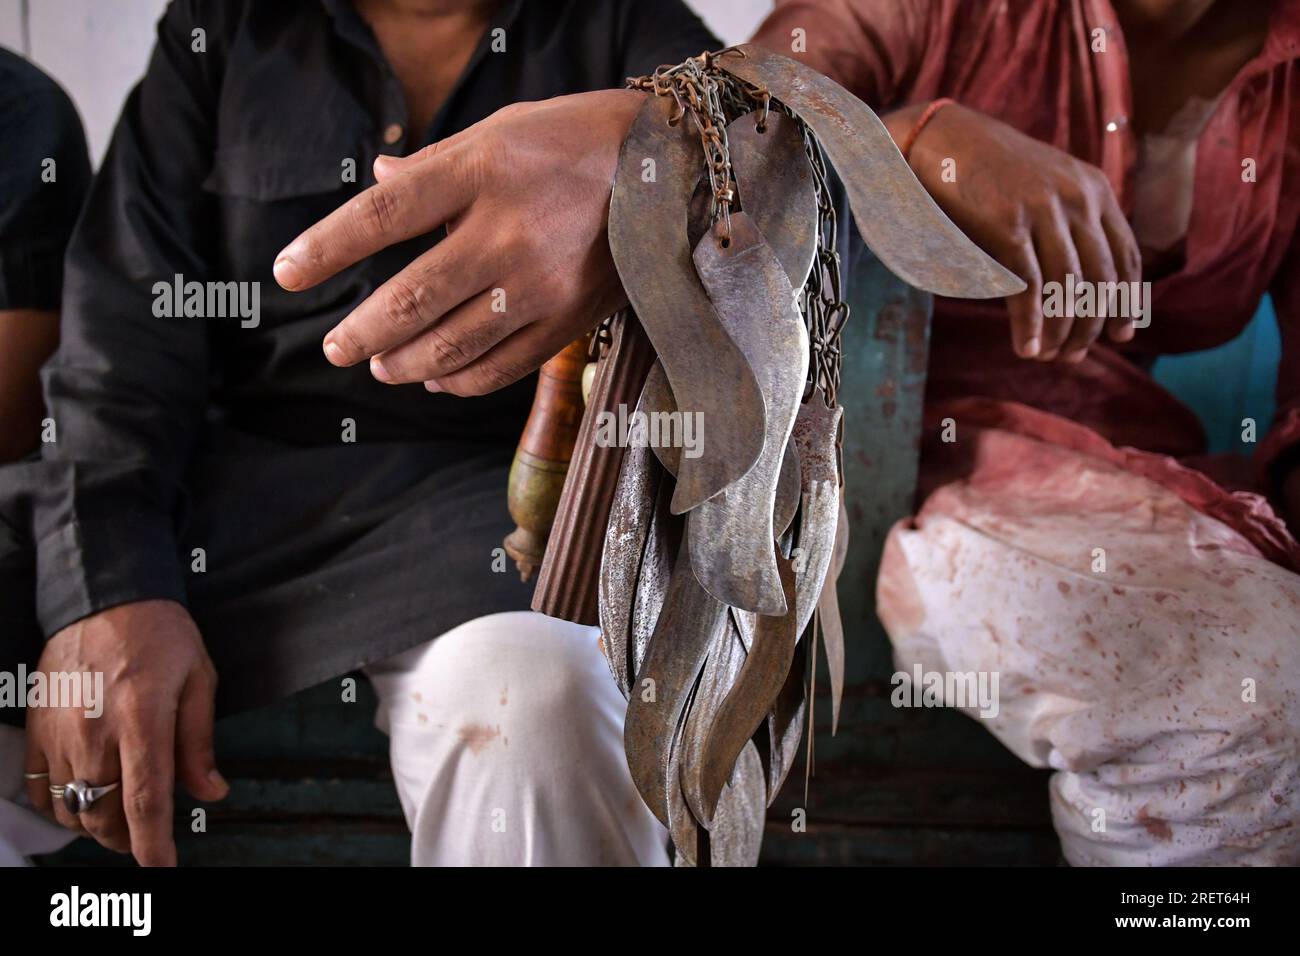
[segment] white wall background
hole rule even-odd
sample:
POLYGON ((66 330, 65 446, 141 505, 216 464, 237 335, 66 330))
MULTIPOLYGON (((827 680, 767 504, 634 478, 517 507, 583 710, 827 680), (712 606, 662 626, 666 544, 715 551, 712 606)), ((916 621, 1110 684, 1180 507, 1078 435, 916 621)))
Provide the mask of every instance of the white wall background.
MULTIPOLYGON (((126 95, 143 72, 153 41, 155 24, 167 0, 0 0, 0 44, 27 56, 64 86, 80 110, 94 163, 99 163, 126 95)), ((687 0, 726 44, 746 39, 773 4, 770 0, 687 0)))

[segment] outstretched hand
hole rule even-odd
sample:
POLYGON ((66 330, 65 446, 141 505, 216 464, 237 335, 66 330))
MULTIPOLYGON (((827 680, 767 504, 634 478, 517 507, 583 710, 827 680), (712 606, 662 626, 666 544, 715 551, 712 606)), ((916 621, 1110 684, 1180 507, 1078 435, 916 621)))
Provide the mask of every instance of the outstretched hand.
POLYGON ((368 360, 375 379, 391 384, 425 382, 427 389, 465 396, 489 393, 523 377, 626 303, 608 248, 606 233, 609 197, 620 147, 645 95, 617 89, 512 105, 464 131, 401 159, 382 157, 374 164, 378 183, 301 234, 277 258, 274 273, 280 285, 291 292, 307 289, 388 246, 446 227, 448 236, 384 284, 325 336, 323 348, 330 363, 346 367, 368 360))

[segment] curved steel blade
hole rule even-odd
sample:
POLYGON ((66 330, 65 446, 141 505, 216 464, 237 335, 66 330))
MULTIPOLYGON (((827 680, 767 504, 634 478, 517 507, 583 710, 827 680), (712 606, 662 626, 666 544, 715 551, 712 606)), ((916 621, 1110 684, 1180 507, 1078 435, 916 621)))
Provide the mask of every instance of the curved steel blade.
POLYGON ((673 738, 710 648, 727 627, 726 608, 701 587, 690 567, 688 529, 679 550, 663 607, 657 618, 654 631, 633 687, 625 720, 624 737, 626 755, 632 778, 645 803, 661 822, 668 826, 668 772, 673 738))
POLYGON ((769 804, 774 801, 797 757, 807 708, 807 690, 805 679, 808 642, 800 640, 797 645, 786 679, 767 718, 768 744, 768 778, 769 804))
POLYGON ((837 732, 845 677, 845 649, 843 625, 838 602, 837 581, 847 556, 849 531, 848 518, 841 489, 831 565, 826 574, 817 606, 817 613, 820 621, 831 686, 832 720, 832 736, 837 732))
MULTIPOLYGON (((728 140, 734 175, 745 210, 775 254, 794 289, 803 288, 816 253, 817 202, 812 171, 797 124, 782 114, 771 114, 764 132, 757 131, 756 112, 738 118, 728 125, 728 140)), ((775 528, 783 532, 789 525, 798 502, 798 472, 793 446, 787 444, 787 454, 782 464, 775 528)), ((648 413, 678 411, 663 366, 657 362, 647 381, 645 394, 653 396, 644 407, 648 413)), ((701 176, 689 206, 690 241, 693 245, 708 233, 709 194, 706 177, 701 176)), ((681 448, 655 446, 655 454, 670 474, 677 476, 681 448)))
POLYGON ((767 411, 762 453, 750 470, 688 514, 692 564, 701 585, 723 603, 769 615, 780 615, 787 609, 775 560, 773 510, 782 460, 800 405, 810 357, 806 325, 795 304, 795 293, 779 260, 751 219, 741 211, 730 216, 730 239, 725 246, 718 233, 708 235, 697 245, 694 256, 696 270, 729 334, 739 345, 757 377, 767 411))
POLYGON ((611 506, 598 581, 598 614, 605 654, 615 680, 625 697, 629 694, 630 681, 633 673, 630 636, 632 632, 633 608, 653 523, 656 499, 663 472, 650 449, 641 444, 626 448, 611 506))
MULTIPOLYGON (((773 512, 773 524, 776 531, 781 534, 788 529, 797 512, 801 497, 801 474, 797 449, 793 442, 787 442, 779 474, 773 512)), ((676 407, 668 381, 661 365, 657 361, 651 368, 644 387, 642 401, 638 408, 648 415, 676 412, 676 407)), ((653 453, 669 475, 675 478, 681 454, 681 448, 654 444, 653 453)))
POLYGON ((798 630, 802 635, 816 608, 833 555, 840 502, 837 439, 842 408, 831 409, 826 404, 823 392, 819 389, 800 407, 793 434, 793 442, 798 449, 801 468, 802 498, 797 545, 798 552, 796 594, 798 630))
POLYGON ((765 416, 762 395, 747 360, 723 327, 695 273, 687 237, 687 210, 704 164, 699 139, 687 123, 668 124, 675 108, 670 97, 648 96, 623 145, 611 198, 608 230, 611 253, 629 299, 658 354, 681 406, 702 413, 710 433, 705 454, 683 460, 671 507, 678 515, 709 499, 749 470, 761 453, 765 416))
POLYGON ((680 768, 685 720, 679 726, 670 752, 667 789, 668 829, 674 849, 674 866, 697 867, 700 851, 708 845, 703 838, 705 832, 692 815, 682 790, 680 779, 680 768))
POLYGON ((746 657, 746 651, 733 613, 729 613, 725 632, 711 649, 686 718, 680 757, 680 787, 694 817, 709 829, 708 816, 704 813, 701 792, 703 747, 709 731, 726 696, 734 684, 746 657))
POLYGON ((773 512, 773 527, 779 537, 789 529, 797 513, 801 496, 801 468, 797 448, 794 442, 787 442, 779 474, 773 512))
POLYGON ((630 672, 632 676, 640 671, 668 592, 674 565, 684 531, 685 518, 670 514, 670 504, 674 486, 671 477, 663 476, 656 495, 652 520, 646 542, 632 610, 629 639, 632 658, 630 672))
POLYGON ((714 812, 709 842, 711 863, 713 867, 752 867, 757 865, 760 852, 768 802, 765 776, 758 750, 751 740, 742 749, 714 812))
MULTIPOLYGON (((678 410, 674 396, 662 364, 657 361, 651 367, 643 390, 642 405, 647 415, 666 416, 676 414, 678 410)), ((651 446, 654 454, 664 469, 675 478, 678 474, 682 449, 672 445, 655 444, 651 446)))
POLYGON ((878 116, 864 103, 827 77, 796 61, 751 43, 718 56, 717 63, 736 78, 768 88, 771 95, 799 115, 815 132, 848 193, 857 228, 866 244, 890 270, 913 286, 941 295, 962 298, 1004 297, 1023 291, 1026 284, 982 251, 948 218, 917 180, 878 116))
POLYGON ((743 209, 756 226, 776 255, 794 289, 801 289, 807 280, 816 254, 818 214, 813 169, 804 147, 802 134, 794 120, 780 113, 770 113, 763 133, 757 131, 757 113, 749 113, 734 120, 727 127, 729 154, 743 209))
POLYGON ((795 616, 795 573, 790 561, 779 557, 777 561, 788 609, 782 616, 758 616, 750 649, 733 686, 720 706, 704 744, 700 796, 703 813, 701 824, 709 825, 721 793, 741 751, 764 720, 786 681, 798 639, 795 616))

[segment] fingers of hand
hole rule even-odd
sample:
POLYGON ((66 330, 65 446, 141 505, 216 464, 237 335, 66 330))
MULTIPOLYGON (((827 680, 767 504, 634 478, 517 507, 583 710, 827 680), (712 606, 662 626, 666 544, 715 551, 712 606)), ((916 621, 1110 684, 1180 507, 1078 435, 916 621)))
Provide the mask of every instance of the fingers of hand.
POLYGON ((173 714, 165 711, 152 721, 131 727, 123 734, 120 751, 122 770, 122 802, 129 831, 131 851, 141 866, 175 866, 176 852, 172 833, 173 809, 175 724, 173 714))
POLYGON ((1071 235, 1080 260, 1080 278, 1086 278, 1095 288, 1093 308, 1082 310, 1084 314, 1077 313, 1066 339, 1060 349, 1060 357, 1067 362, 1081 362, 1101 332, 1107 317, 1116 307, 1115 287, 1116 273, 1110 248, 1099 222, 1076 227, 1071 235))
POLYGON ((49 765, 39 739, 37 729, 37 715, 29 718, 25 739, 24 773, 32 774, 45 773, 46 776, 25 779, 26 794, 32 807, 45 816, 54 819, 51 795, 48 790, 52 780, 48 777, 49 765))
POLYGON ((1004 264, 1023 279, 1028 286, 1025 291, 1007 300, 1010 315, 1013 347, 1017 355, 1023 358, 1037 358, 1041 352, 1043 319, 1042 310, 1042 274, 1032 244, 1027 241, 1006 257, 1004 264))
POLYGON ((433 392, 446 392, 464 397, 483 395, 512 384, 539 367, 581 332, 581 324, 534 322, 522 328, 483 355, 449 375, 426 382, 425 388, 433 392))
MULTIPOLYGON (((131 845, 119 788, 101 796, 78 816, 80 827, 100 844, 119 853, 130 853, 131 845)), ((116 744, 99 746, 95 753, 89 753, 73 762, 73 777, 87 781, 92 786, 101 786, 122 780, 116 744)))
MULTIPOLYGON (((1065 284, 1068 276, 1073 276, 1077 281, 1083 277, 1078 252, 1075 246, 1068 219, 1062 209, 1055 207, 1052 213, 1035 224, 1033 237, 1035 250, 1044 280, 1065 284)), ((1055 359, 1069 336, 1073 324, 1072 309, 1054 309, 1044 311, 1042 349, 1038 357, 1045 362, 1055 359)))
POLYGON ((452 309, 486 289, 496 257, 484 254, 476 229, 458 230, 421 256, 383 285, 326 335, 323 348, 328 359, 334 365, 347 367, 415 339, 452 309))
POLYGON ((230 789, 217 769, 213 743, 216 681, 215 671, 209 662, 205 661, 191 673, 182 691, 177 717, 176 775, 179 782, 195 798, 201 800, 219 800, 225 797, 230 789))
POLYGON ((487 290, 457 307, 418 337, 372 359, 371 368, 376 378, 391 384, 419 382, 447 377, 470 364, 518 329, 524 323, 523 308, 508 309, 499 305, 506 298, 495 290, 487 290))
MULTIPOLYGON (((76 778, 70 761, 58 750, 46 750, 46 757, 50 770, 50 777, 46 784, 48 796, 48 787, 52 785, 64 785, 76 778)), ((58 824, 79 834, 87 833, 78 816, 68 812, 61 798, 50 795, 53 817, 58 824)))
MULTIPOLYGON (((1116 271, 1117 281, 1128 284, 1129 289, 1141 288, 1142 274, 1141 257, 1137 242, 1130 226, 1112 197, 1101 215, 1101 226, 1107 239, 1116 271)), ((1108 316, 1105 326, 1107 336, 1114 342, 1127 342, 1132 340, 1135 334, 1135 311, 1131 308, 1122 315, 1108 316)), ((1131 306, 1137 299, 1130 294, 1129 301, 1131 306)), ((1143 307, 1150 307, 1144 300, 1143 307)))
POLYGON ((404 171, 411 169, 414 165, 434 159, 437 155, 481 134, 484 123, 473 125, 442 140, 425 146, 405 156, 392 156, 381 154, 376 157, 373 168, 377 181, 381 182, 404 171))
POLYGON ((465 207, 469 200, 471 178, 464 174, 457 150, 444 150, 430 156, 427 161, 413 163, 366 190, 299 235, 277 257, 273 270, 279 285, 290 291, 305 290, 388 246, 432 231, 465 207))

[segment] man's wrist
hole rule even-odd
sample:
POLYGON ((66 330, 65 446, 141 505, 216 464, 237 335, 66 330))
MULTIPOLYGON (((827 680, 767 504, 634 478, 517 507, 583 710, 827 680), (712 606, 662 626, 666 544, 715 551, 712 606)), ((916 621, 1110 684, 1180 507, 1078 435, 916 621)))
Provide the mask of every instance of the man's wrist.
POLYGON ((901 149, 929 104, 922 102, 897 109, 883 115, 881 119, 897 146, 901 149))

